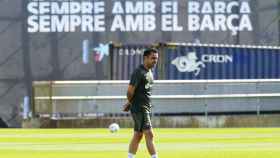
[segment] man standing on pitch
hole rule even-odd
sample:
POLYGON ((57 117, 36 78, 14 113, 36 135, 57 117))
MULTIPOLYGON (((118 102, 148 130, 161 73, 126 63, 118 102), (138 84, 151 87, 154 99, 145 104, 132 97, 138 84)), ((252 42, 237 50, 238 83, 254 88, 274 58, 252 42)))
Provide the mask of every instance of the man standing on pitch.
POLYGON ((157 64, 158 58, 158 51, 155 49, 146 49, 143 55, 144 63, 134 70, 131 77, 127 92, 127 96, 128 102, 123 106, 123 111, 131 111, 131 114, 134 121, 134 134, 130 143, 128 153, 128 158, 133 158, 137 151, 138 147, 144 133, 147 148, 152 158, 158 158, 155 147, 153 138, 154 136, 152 128, 151 119, 151 100, 150 100, 152 84, 153 84, 153 75, 151 69, 157 64))

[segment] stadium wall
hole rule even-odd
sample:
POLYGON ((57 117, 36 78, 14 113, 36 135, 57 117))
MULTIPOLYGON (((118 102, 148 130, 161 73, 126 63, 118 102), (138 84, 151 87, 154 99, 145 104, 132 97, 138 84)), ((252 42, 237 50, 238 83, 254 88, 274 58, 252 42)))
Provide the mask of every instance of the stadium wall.
MULTIPOLYGON (((191 116, 163 116, 153 117, 152 121, 154 128, 230 128, 238 128, 245 127, 243 128, 258 127, 280 127, 280 114, 271 114, 267 115, 263 114, 261 115, 229 115, 191 116)), ((46 118, 36 118, 25 120, 23 121, 22 126, 24 128, 107 128, 111 123, 115 122, 119 124, 121 128, 133 128, 133 122, 131 118, 125 117, 117 117, 113 118, 105 118, 87 119, 83 119, 53 120, 46 118)))

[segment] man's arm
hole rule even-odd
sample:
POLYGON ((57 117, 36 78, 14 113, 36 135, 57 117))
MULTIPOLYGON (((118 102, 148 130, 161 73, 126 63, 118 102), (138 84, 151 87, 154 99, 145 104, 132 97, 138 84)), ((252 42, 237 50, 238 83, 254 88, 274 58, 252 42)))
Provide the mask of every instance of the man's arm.
POLYGON ((129 85, 128 87, 127 94, 127 102, 123 107, 123 111, 127 112, 128 111, 129 111, 133 97, 134 96, 135 88, 133 85, 129 85))
POLYGON ((130 104, 132 100, 134 95, 135 89, 136 88, 132 85, 130 85, 128 86, 127 95, 127 99, 130 104))

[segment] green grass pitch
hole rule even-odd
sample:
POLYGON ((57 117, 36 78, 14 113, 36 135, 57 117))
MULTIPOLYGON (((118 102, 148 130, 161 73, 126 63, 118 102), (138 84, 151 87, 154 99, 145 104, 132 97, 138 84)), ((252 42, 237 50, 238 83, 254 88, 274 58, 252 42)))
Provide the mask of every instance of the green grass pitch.
MULTIPOLYGON (((127 149, 133 130, 131 129, 122 129, 116 133, 111 133, 106 129, 0 129, 0 157, 3 158, 127 158, 127 149)), ((157 147, 159 158, 280 158, 280 128, 231 128, 229 129, 154 129, 155 135, 155 142, 157 147)), ((146 149, 144 140, 142 140, 136 158, 146 158, 150 157, 146 149)))

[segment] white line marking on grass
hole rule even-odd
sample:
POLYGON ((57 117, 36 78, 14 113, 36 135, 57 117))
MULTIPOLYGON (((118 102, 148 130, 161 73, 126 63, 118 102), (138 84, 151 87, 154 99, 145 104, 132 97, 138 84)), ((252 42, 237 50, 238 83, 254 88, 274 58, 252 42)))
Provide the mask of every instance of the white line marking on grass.
POLYGON ((33 138, 127 138, 127 134, 117 134, 119 133, 113 134, 109 133, 109 131, 108 130, 108 134, 0 134, 0 138, 33 138))
MULTIPOLYGON (((92 151, 90 152, 99 151, 127 151, 127 143, 120 143, 114 144, 110 143, 100 144, 78 144, 80 143, 74 144, 69 143, 61 144, 55 144, 23 143, 0 143, 0 150, 12 150, 16 151, 20 150, 29 151, 92 151)), ((158 143, 157 146, 159 150, 166 151, 178 151, 191 150, 191 151, 195 150, 199 151, 204 150, 209 150, 244 151, 278 151, 280 147, 280 143, 158 143)), ((141 150, 145 149, 145 143, 141 143, 141 150)))
MULTIPOLYGON (((108 134, 74 134, 76 133, 70 134, 35 134, 37 133, 31 134, 0 134, 0 138, 126 138, 129 136, 126 134, 116 133, 112 134, 108 132, 108 134)), ((172 133, 168 134, 158 134, 159 137, 164 138, 184 138, 182 137, 189 138, 208 138, 212 139, 221 138, 225 139, 230 138, 228 139, 237 138, 275 138, 279 137, 280 139, 280 134, 253 134, 255 133, 239 134, 183 134, 179 133, 175 134, 172 133)))
POLYGON ((8 144, 0 144, 0 151, 3 150, 12 150, 17 151, 21 150, 28 151, 26 150, 33 151, 126 151, 127 149, 127 143, 109 144, 24 144, 20 145, 19 143, 15 144, 12 143, 8 144))

